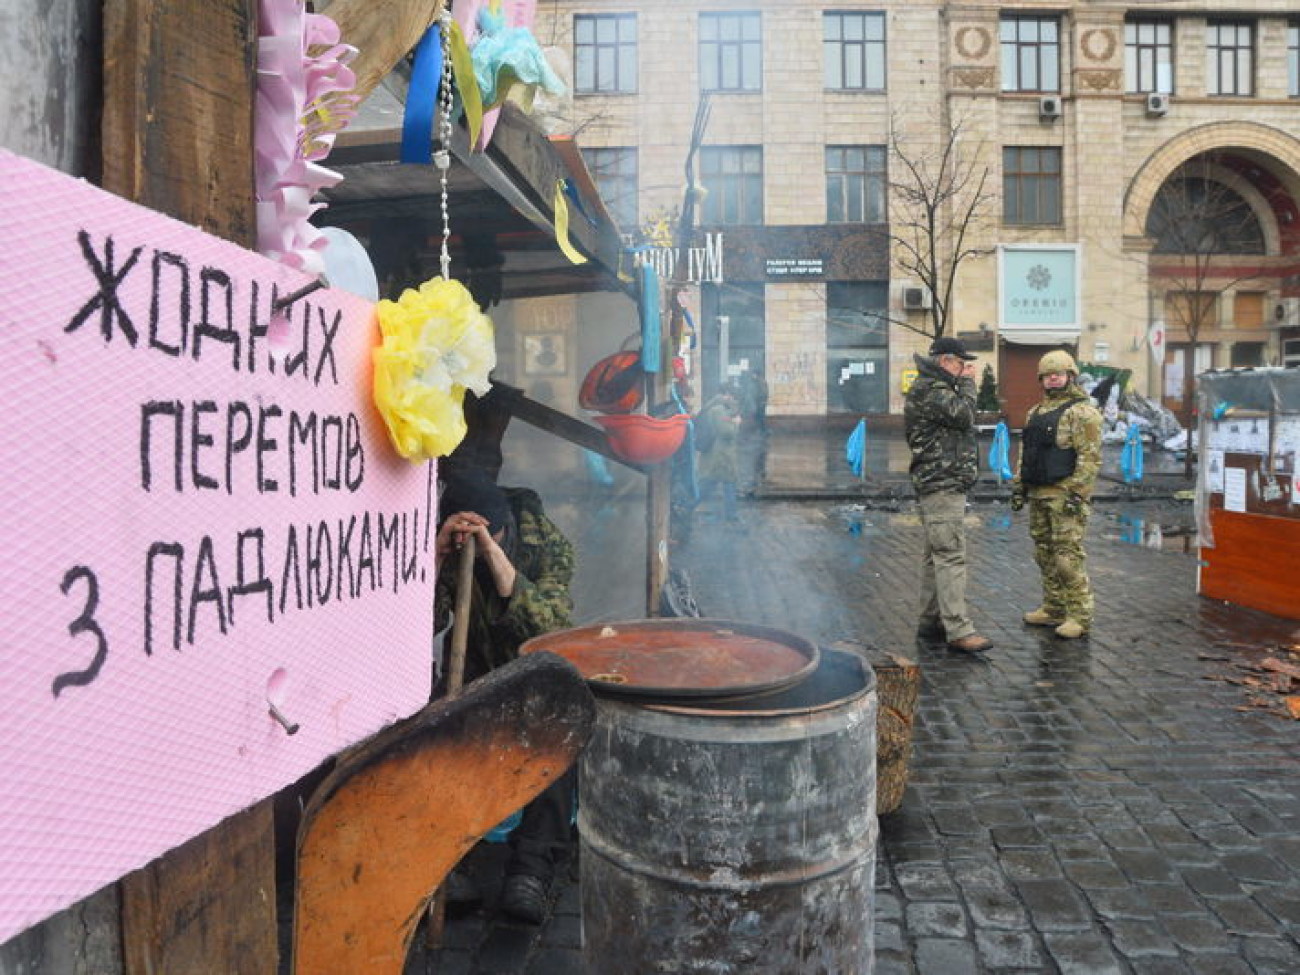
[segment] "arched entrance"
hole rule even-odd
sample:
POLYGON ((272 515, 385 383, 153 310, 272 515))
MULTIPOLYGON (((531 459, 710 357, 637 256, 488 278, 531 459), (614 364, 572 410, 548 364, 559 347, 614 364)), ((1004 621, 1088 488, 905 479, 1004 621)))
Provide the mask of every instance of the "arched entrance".
POLYGON ((1153 154, 1131 184, 1125 208, 1125 238, 1148 247, 1148 285, 1152 316, 1165 322, 1167 341, 1154 392, 1186 425, 1192 415, 1193 376, 1208 369, 1280 363, 1286 339, 1300 336, 1300 304, 1296 278, 1300 265, 1300 140, 1260 124, 1227 123, 1191 129, 1153 154))

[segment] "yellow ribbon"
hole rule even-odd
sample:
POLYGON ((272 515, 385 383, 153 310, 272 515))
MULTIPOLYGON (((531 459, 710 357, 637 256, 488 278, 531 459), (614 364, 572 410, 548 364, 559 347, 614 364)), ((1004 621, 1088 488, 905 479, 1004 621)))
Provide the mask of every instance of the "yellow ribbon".
POLYGON ((564 179, 557 179, 555 186, 553 203, 556 237, 557 242, 563 254, 575 265, 585 263, 588 259, 578 251, 569 240, 569 213, 564 193, 565 183, 564 179))
POLYGON ((460 94, 469 130, 469 144, 472 151, 477 144, 483 121, 482 95, 475 75, 470 49, 458 24, 452 20, 450 25, 449 50, 456 88, 460 94))

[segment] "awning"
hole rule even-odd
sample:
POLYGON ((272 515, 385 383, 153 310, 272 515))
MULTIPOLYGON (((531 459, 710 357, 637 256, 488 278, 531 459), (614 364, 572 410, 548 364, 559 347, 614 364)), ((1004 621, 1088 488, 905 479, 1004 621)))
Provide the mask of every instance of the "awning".
MULTIPOLYGON (((621 240, 572 141, 552 141, 526 114, 508 102, 502 109, 491 143, 484 152, 470 152, 466 130, 457 125, 452 136, 452 165, 448 175, 452 276, 465 282, 484 306, 500 300, 595 291, 631 290, 632 284, 618 278, 621 240), (556 185, 568 187, 562 198, 568 211, 568 236, 573 247, 588 259, 574 265, 556 241, 556 185)), ((400 163, 402 101, 381 85, 362 107, 353 123, 340 136, 324 165, 344 175, 343 182, 321 194, 329 206, 318 215, 317 223, 346 229, 365 242, 384 290, 416 285, 438 274, 442 228, 439 170, 432 164, 400 163)))
POLYGON ((1011 344, 1035 346, 1057 346, 1064 345, 1073 346, 1077 344, 1081 330, 1077 328, 1012 328, 1002 327, 997 334, 1004 341, 1011 344))

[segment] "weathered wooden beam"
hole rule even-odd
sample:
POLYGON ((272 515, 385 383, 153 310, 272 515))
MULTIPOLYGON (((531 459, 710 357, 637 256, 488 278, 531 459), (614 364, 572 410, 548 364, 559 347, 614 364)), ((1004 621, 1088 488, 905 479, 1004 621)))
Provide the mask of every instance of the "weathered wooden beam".
POLYGON ((411 718, 378 734, 345 758, 317 790, 305 811, 299 837, 293 971, 305 975, 328 972, 400 975, 420 916, 435 888, 478 839, 554 781, 574 762, 590 734, 596 707, 578 670, 551 653, 529 654, 469 684, 458 699, 433 703, 411 718))
POLYGON ((356 75, 355 93, 363 101, 393 68, 416 46, 430 25, 438 19, 444 6, 443 0, 389 0, 379 5, 372 0, 336 0, 324 7, 323 12, 339 25, 343 42, 355 46, 360 52, 350 66, 356 75))
POLYGON ((123 965, 126 973, 219 972, 235 975, 274 975, 278 970, 273 804, 266 800, 220 824, 121 880, 123 965))
POLYGON ((104 5, 104 98, 102 144, 102 185, 106 190, 250 248, 256 243, 252 121, 256 34, 256 0, 107 0, 104 5))
POLYGON ((510 401, 512 415, 537 428, 566 440, 639 472, 647 474, 648 470, 645 466, 622 459, 613 452, 603 431, 598 428, 527 397, 521 392, 510 401))

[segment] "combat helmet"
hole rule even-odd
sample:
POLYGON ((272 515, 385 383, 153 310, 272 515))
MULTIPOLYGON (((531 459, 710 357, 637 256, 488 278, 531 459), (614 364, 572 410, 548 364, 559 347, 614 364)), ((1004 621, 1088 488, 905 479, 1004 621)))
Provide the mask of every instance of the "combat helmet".
POLYGON ((1067 351, 1058 349, 1049 352, 1041 357, 1036 374, 1040 378, 1046 374, 1058 372, 1068 373, 1076 377, 1080 374, 1074 359, 1067 351))

